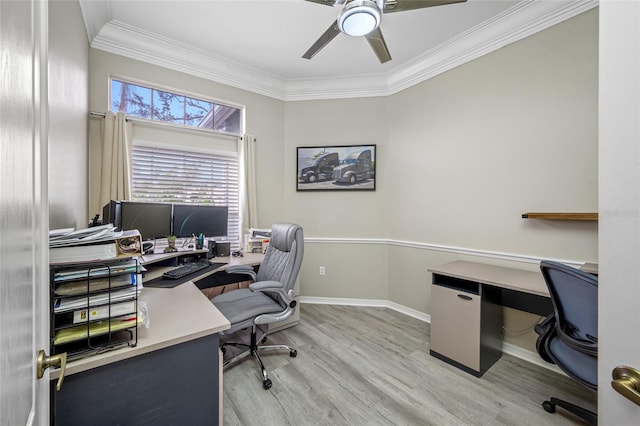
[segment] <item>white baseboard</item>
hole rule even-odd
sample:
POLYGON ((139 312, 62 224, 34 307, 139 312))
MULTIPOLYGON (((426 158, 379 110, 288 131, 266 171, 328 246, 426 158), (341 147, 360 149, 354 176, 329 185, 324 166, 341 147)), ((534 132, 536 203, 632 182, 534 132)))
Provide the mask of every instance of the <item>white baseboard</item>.
POLYGON ((319 304, 343 305, 350 306, 381 307, 388 308, 425 322, 430 323, 431 321, 430 315, 421 312, 404 306, 388 300, 374 299, 335 298, 333 297, 316 297, 300 296, 300 303, 319 304))
MULTIPOLYGON (((430 324, 432 319, 429 315, 388 300, 372 299, 339 298, 327 297, 320 297, 300 296, 300 303, 317 304, 324 304, 354 306, 377 307, 388 308, 411 317, 430 324)), ((557 366, 543 361, 537 353, 503 341, 503 352, 520 359, 561 374, 565 374, 557 366)))

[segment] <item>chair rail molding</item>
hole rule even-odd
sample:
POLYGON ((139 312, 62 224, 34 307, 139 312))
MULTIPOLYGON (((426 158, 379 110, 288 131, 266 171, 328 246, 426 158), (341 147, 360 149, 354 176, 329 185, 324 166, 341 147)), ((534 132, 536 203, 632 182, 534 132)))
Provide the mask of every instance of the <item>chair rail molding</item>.
POLYGON ((389 239, 363 238, 323 238, 305 237, 305 244, 346 244, 385 245, 452 253, 456 254, 518 262, 533 264, 537 264, 544 260, 551 260, 578 268, 584 264, 584 261, 580 261, 564 259, 552 259, 547 257, 543 258, 527 255, 484 250, 435 244, 420 242, 389 239))

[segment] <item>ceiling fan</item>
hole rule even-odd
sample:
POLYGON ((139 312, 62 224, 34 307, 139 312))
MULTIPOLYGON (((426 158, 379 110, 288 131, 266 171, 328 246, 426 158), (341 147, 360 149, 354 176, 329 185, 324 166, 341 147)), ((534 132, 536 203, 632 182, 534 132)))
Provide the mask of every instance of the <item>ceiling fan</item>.
POLYGON ((392 59, 380 28, 380 23, 382 14, 411 10, 467 1, 465 0, 305 0, 307 1, 334 7, 338 5, 342 7, 336 20, 304 54, 303 58, 310 59, 314 56, 341 32, 353 36, 364 36, 382 64, 392 59))

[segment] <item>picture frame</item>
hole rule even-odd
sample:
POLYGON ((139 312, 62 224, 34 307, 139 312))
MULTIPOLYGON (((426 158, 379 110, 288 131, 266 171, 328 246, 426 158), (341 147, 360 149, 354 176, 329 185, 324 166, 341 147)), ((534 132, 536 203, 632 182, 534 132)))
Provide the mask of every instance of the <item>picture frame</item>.
POLYGON ((296 190, 300 192, 305 191, 376 191, 376 144, 366 145, 336 145, 297 147, 297 159, 296 190))

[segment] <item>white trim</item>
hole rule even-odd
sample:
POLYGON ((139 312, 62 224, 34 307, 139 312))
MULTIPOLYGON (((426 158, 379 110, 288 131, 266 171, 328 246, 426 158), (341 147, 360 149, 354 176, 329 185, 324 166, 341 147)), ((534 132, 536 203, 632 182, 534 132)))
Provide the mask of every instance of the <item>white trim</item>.
POLYGON ((509 343, 503 342, 502 352, 523 360, 547 369, 555 372, 559 374, 566 375, 563 371, 554 364, 548 363, 546 362, 535 352, 524 349, 516 345, 509 343))
POLYGON ((185 44, 177 42, 117 21, 110 21, 102 27, 100 32, 91 43, 91 47, 181 72, 278 99, 282 99, 285 91, 285 83, 283 79, 258 69, 250 67, 229 59, 217 56, 185 44))
POLYGON ((352 238, 322 238, 304 237, 305 244, 359 244, 382 245, 387 245, 445 252, 462 255, 473 256, 503 260, 526 263, 537 264, 542 260, 551 260, 575 267, 581 267, 586 261, 560 259, 555 259, 547 257, 543 258, 522 254, 500 252, 435 244, 419 242, 388 239, 352 238))
POLYGON ((375 307, 388 308, 425 322, 430 323, 431 320, 430 315, 424 313, 407 307, 388 300, 376 299, 361 299, 345 298, 323 297, 300 296, 300 303, 319 304, 325 304, 351 306, 375 307))
MULTIPOLYGON (((388 300, 374 299, 362 299, 342 298, 322 297, 300 296, 299 303, 316 304, 326 304, 346 306, 355 306, 372 307, 387 308, 424 322, 430 324, 432 319, 429 315, 388 300)), ((555 365, 543 361, 537 353, 524 349, 511 343, 503 342, 502 352, 520 359, 531 363, 563 375, 566 374, 555 365)))
POLYGON ((264 71, 154 34, 111 19, 111 7, 95 10, 94 3, 107 3, 81 0, 80 4, 91 47, 189 74, 284 101, 322 99, 337 99, 382 96, 389 96, 465 63, 534 34, 598 6, 598 0, 548 1, 524 0, 496 16, 424 53, 412 60, 393 69, 387 73, 374 75, 369 74, 327 79, 286 79, 264 71))

